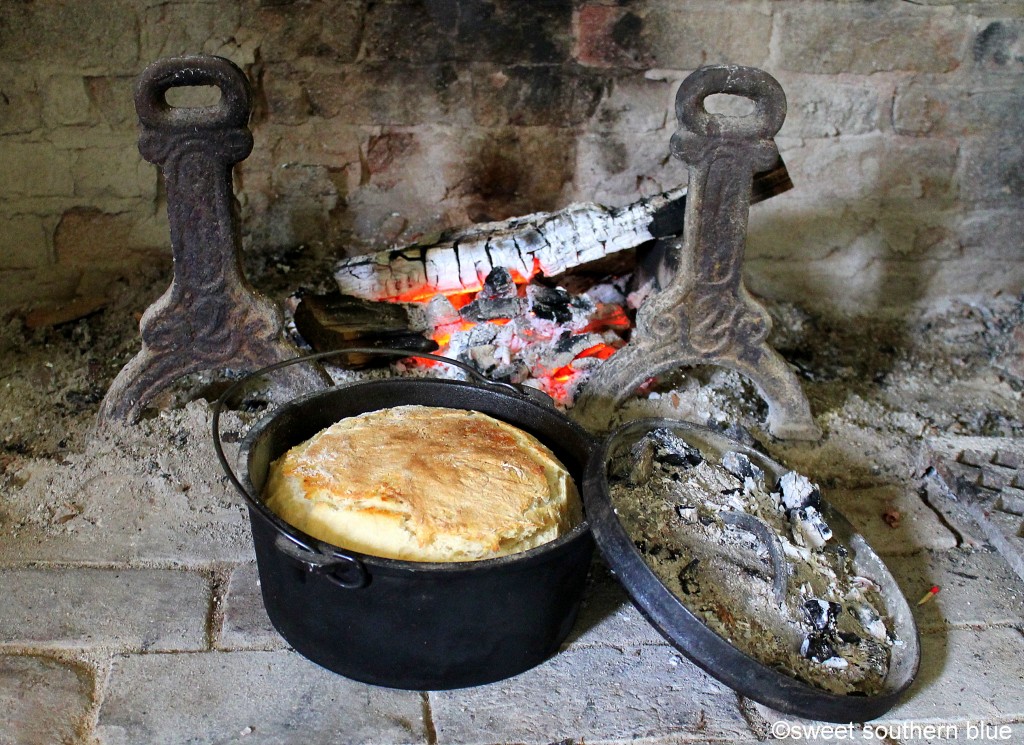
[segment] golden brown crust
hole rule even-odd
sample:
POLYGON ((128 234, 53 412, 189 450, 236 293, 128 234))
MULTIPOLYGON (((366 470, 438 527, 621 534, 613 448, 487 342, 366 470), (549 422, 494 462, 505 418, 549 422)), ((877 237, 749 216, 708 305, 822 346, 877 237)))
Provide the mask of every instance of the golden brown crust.
POLYGON ((341 547, 385 557, 424 561, 464 561, 515 553, 549 541, 573 528, 582 518, 578 495, 569 475, 548 448, 526 432, 479 412, 424 406, 402 406, 344 419, 294 448, 272 464, 266 492, 268 506, 288 522, 311 535, 341 547))

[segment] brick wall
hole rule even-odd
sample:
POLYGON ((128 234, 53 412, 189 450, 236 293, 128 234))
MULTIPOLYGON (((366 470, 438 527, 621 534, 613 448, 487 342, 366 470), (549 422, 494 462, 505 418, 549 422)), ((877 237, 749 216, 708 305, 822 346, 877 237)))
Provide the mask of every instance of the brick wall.
POLYGON ((616 205, 673 186, 686 178, 682 165, 667 158, 673 92, 686 73, 702 63, 731 62, 761 66, 779 78, 789 96, 789 116, 778 140, 798 188, 753 210, 746 274, 753 289, 824 311, 873 313, 935 302, 955 293, 1019 292, 1024 284, 1022 240, 1024 9, 1020 2, 844 2, 668 0, 548 0, 528 3, 509 0, 293 0, 103 0, 5 0, 0 12, 0 308, 116 291, 118 277, 169 255, 163 197, 155 169, 137 153, 131 83, 145 64, 162 56, 203 51, 223 55, 243 66, 256 86, 255 153, 238 169, 247 245, 254 252, 308 244, 351 255, 451 226, 594 200, 616 205))

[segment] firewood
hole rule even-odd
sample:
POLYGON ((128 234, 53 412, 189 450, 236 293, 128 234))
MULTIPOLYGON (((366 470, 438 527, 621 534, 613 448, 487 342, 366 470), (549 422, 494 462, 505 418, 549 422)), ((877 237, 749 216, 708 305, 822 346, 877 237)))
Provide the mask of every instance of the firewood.
MULTIPOLYGON (((305 341, 318 352, 355 347, 387 347, 419 352, 432 352, 439 346, 413 329, 407 310, 403 306, 391 303, 375 302, 331 292, 323 295, 305 295, 293 313, 296 329, 305 341)), ((389 364, 394 361, 393 357, 353 353, 326 359, 326 362, 351 369, 361 369, 389 364)))
MULTIPOLYGON (((656 239, 682 232, 686 187, 680 187, 615 209, 592 203, 575 204, 554 213, 536 213, 500 222, 486 223, 441 235, 437 240, 340 260, 333 275, 343 293, 367 299, 411 302, 427 300, 436 293, 449 294, 480 291, 489 272, 496 267, 506 267, 517 282, 525 282, 537 274, 550 277, 656 239)), ((764 199, 792 187, 781 159, 776 167, 754 176, 754 200, 764 199)))

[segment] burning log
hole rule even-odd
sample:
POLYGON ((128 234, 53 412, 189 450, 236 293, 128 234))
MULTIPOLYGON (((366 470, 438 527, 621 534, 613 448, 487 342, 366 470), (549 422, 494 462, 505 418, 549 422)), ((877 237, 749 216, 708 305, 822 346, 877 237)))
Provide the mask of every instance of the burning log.
POLYGON ((336 268, 334 277, 343 292, 357 297, 403 301, 423 300, 438 292, 446 294, 481 291, 486 276, 496 267, 505 267, 517 283, 524 283, 539 273, 549 276, 559 274, 571 268, 635 246, 653 239, 650 228, 654 213, 686 195, 684 187, 617 209, 610 209, 594 204, 576 204, 556 213, 537 213, 501 222, 487 223, 446 235, 432 245, 415 245, 342 260, 336 268))
MULTIPOLYGON (((436 293, 451 294, 480 291, 492 269, 503 266, 519 285, 539 274, 549 277, 665 236, 682 232, 686 187, 682 187, 614 209, 592 203, 575 204, 557 212, 532 214, 501 222, 488 223, 444 234, 434 243, 418 244, 340 260, 333 274, 342 292, 367 299, 412 302, 427 300, 436 293)), ((759 201, 793 187, 781 159, 771 169, 755 174, 752 201, 759 201)))

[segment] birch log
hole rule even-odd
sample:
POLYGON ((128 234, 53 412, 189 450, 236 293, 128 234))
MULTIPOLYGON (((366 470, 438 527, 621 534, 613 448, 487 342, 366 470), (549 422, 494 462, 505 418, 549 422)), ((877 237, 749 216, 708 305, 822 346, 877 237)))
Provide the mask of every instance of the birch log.
MULTIPOLYGON (((438 293, 478 292, 492 269, 499 266, 507 268, 517 283, 526 282, 538 273, 552 277, 570 269, 661 237, 681 232, 686 190, 684 186, 615 209, 592 203, 578 203, 553 213, 536 213, 504 221, 476 225, 460 231, 445 233, 435 244, 417 244, 344 259, 335 266, 334 276, 342 293, 366 299, 411 302, 426 300, 438 293)), ((754 177, 753 201, 759 201, 793 187, 781 158, 777 166, 754 177)))
POLYGON ((439 292, 448 294, 481 290, 484 280, 493 268, 500 266, 508 269, 516 282, 525 282, 537 274, 552 276, 615 252, 631 248, 653 239, 650 229, 654 213, 686 195, 683 187, 615 209, 591 203, 575 204, 554 213, 536 213, 501 222, 486 223, 443 236, 439 242, 428 245, 418 244, 345 259, 336 265, 334 276, 343 293, 367 299, 411 302, 426 299, 439 292))

